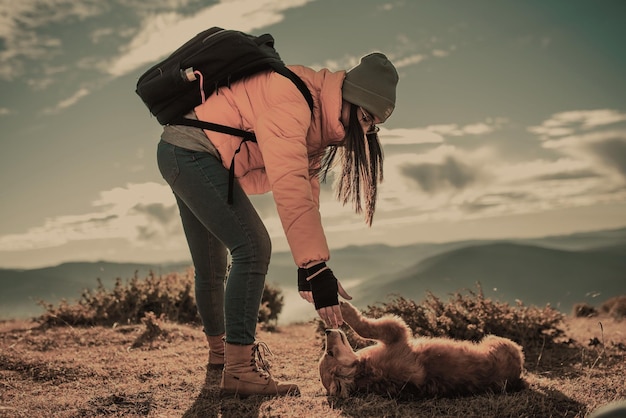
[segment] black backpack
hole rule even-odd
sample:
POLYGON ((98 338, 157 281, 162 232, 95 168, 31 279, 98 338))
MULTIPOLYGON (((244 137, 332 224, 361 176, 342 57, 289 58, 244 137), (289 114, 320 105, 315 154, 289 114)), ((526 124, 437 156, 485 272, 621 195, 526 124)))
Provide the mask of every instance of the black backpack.
MULTIPOLYGON (((184 44, 165 59, 151 67, 138 79, 136 91, 150 111, 156 117, 160 124, 185 125, 242 137, 242 141, 237 153, 245 141, 257 142, 254 133, 218 124, 183 117, 220 87, 225 86, 242 78, 259 72, 271 69, 291 80, 302 93, 312 111, 313 100, 310 92, 303 81, 294 73, 287 68, 274 47, 274 38, 269 34, 254 36, 238 31, 213 27, 198 34, 184 44)), ((232 202, 232 182, 234 178, 234 156, 230 171, 229 203, 232 202)))

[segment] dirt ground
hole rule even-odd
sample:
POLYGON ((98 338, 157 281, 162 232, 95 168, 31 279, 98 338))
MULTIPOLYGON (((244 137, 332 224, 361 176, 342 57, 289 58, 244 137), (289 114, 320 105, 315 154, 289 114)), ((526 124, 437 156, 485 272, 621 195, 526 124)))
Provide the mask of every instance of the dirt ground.
MULTIPOLYGON (((111 416, 188 417, 247 416, 322 416, 326 417, 411 416, 540 416, 547 411, 553 416, 582 417, 600 405, 626 397, 626 321, 619 322, 609 318, 569 318, 565 324, 568 337, 578 342, 582 348, 573 352, 572 366, 565 371, 530 372, 527 377, 532 390, 525 394, 458 400, 437 400, 404 404, 384 398, 368 398, 342 402, 328 398, 319 380, 317 365, 323 343, 313 323, 283 326, 276 333, 259 330, 258 338, 268 344, 274 354, 272 373, 276 378, 295 382, 300 386, 301 396, 278 399, 254 399, 246 401, 220 399, 218 388, 220 373, 206 371, 207 355, 206 340, 198 327, 174 324, 162 324, 161 334, 150 342, 140 338, 147 328, 143 325, 84 328, 60 327, 48 329, 38 328, 36 323, 24 321, 0 322, 0 417, 88 417, 111 416)), ((542 360, 526 358, 528 364, 542 360)))

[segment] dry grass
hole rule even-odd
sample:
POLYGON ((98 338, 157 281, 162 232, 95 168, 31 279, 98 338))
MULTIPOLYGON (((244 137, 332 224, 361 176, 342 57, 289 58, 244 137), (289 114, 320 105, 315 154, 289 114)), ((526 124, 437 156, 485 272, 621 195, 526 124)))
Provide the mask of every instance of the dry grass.
POLYGON ((300 384, 302 396, 273 399, 260 397, 220 399, 218 389, 220 373, 206 371, 207 351, 206 342, 198 326, 175 324, 154 316, 146 316, 141 324, 120 326, 68 327, 41 328, 37 323, 11 321, 0 323, 0 416, 9 417, 334 417, 583 417, 599 406, 626 397, 626 329, 624 323, 610 317, 579 318, 567 317, 564 323, 567 342, 559 352, 555 347, 527 355, 529 389, 513 394, 493 394, 462 398, 403 401, 370 395, 341 401, 326 397, 318 377, 317 361, 321 353, 322 342, 314 323, 285 326, 272 333, 259 329, 258 337, 268 343, 275 355, 273 374, 280 379, 288 379, 300 384))

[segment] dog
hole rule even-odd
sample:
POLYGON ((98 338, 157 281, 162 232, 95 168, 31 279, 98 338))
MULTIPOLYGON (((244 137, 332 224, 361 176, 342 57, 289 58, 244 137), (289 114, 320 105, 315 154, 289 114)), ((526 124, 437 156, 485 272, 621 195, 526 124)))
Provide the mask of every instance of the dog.
POLYGON ((340 307, 345 322, 361 337, 376 340, 376 344, 359 350, 355 352, 348 341, 344 332, 338 329, 326 329, 325 352, 318 363, 321 381, 329 396, 346 398, 355 393, 375 393, 394 397, 406 394, 421 397, 445 397, 471 395, 490 391, 497 392, 520 390, 526 386, 522 378, 524 359, 522 348, 512 340, 491 335, 486 337, 479 343, 441 338, 413 338, 411 330, 402 319, 394 315, 386 315, 377 319, 366 318, 350 303, 342 301, 340 307))

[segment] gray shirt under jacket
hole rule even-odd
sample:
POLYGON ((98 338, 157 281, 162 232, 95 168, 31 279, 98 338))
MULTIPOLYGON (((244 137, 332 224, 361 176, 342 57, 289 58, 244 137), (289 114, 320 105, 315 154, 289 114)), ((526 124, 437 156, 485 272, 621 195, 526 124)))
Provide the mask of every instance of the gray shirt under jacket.
MULTIPOLYGON (((221 159, 219 153, 215 147, 202 129, 181 125, 164 125, 161 140, 179 147, 194 151, 207 152, 221 159)), ((190 119, 198 119, 193 111, 185 116, 190 119)))

